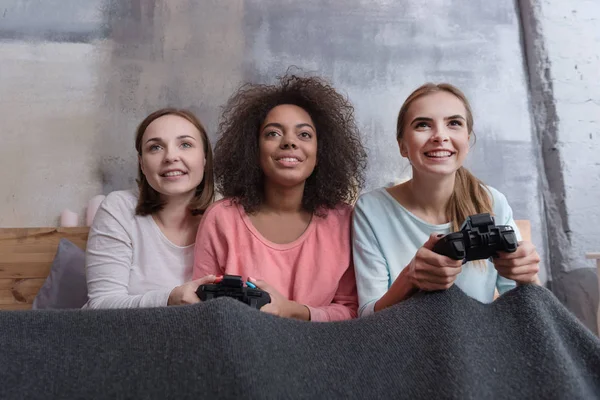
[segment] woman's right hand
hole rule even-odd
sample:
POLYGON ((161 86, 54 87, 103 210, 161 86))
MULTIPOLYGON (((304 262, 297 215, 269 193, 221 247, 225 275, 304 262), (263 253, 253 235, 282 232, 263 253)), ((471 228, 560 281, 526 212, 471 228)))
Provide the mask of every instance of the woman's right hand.
POLYGON ((183 285, 175 287, 171 292, 168 299, 168 306, 179 305, 194 304, 200 302, 200 300, 196 293, 197 290, 200 285, 214 283, 216 276, 214 275, 209 275, 204 277, 184 283, 183 285))
POLYGON ((462 260, 454 260, 448 257, 433 252, 433 248, 443 235, 432 234, 424 245, 420 248, 408 265, 404 268, 388 290, 374 305, 374 311, 377 312, 407 299, 420 290, 428 291, 445 290, 452 286, 457 276, 462 271, 462 260))
POLYGON ((415 256, 407 266, 407 277, 414 288, 427 291, 445 290, 451 287, 462 269, 462 260, 455 260, 445 256, 433 252, 433 248, 443 235, 431 234, 427 242, 417 251, 415 256))

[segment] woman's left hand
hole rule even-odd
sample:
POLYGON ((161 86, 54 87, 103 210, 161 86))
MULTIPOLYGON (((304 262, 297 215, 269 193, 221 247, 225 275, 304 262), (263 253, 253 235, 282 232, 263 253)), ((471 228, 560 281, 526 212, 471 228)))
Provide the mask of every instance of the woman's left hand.
POLYGON ((287 299, 274 288, 263 280, 258 280, 253 278, 249 278, 249 281, 254 284, 260 289, 269 293, 272 301, 268 304, 264 305, 261 309, 261 311, 274 315, 286 318, 293 318, 310 321, 310 312, 308 307, 293 301, 287 299))
POLYGON ((498 252, 498 257, 491 258, 499 275, 508 279, 513 280, 519 284, 526 284, 530 283, 541 284, 538 277, 540 257, 535 247, 531 242, 525 241, 519 243, 516 251, 512 253, 502 252, 498 252))

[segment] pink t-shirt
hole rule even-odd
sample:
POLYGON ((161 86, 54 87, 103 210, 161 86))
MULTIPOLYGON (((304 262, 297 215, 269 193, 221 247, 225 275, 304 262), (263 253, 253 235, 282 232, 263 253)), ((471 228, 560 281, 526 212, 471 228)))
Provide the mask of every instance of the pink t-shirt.
POLYGON ((326 218, 314 216, 304 233, 295 241, 285 244, 276 244, 264 238, 255 228, 241 205, 233 204, 228 198, 215 203, 205 212, 196 237, 193 275, 195 279, 211 274, 220 275, 227 274, 264 280, 289 299, 308 306, 312 321, 330 321, 350 319, 357 317, 357 298, 356 285, 351 253, 351 220, 352 208, 345 204, 327 212, 326 218))

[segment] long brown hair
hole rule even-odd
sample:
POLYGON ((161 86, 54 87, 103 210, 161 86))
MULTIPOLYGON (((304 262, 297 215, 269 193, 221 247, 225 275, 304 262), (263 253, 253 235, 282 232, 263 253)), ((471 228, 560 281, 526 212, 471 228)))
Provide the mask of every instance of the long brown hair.
MULTIPOLYGON (((145 118, 137 128, 135 140, 135 147, 140 157, 142 154, 142 139, 145 132, 149 125, 155 120, 166 115, 174 115, 185 119, 194 125, 200 133, 206 160, 203 179, 196 189, 195 195, 188 207, 192 215, 198 215, 203 214, 206 209, 213 202, 214 198, 213 157, 211 146, 205 129, 197 117, 190 111, 184 109, 168 108, 163 108, 152 113, 145 118)), ((138 179, 136 180, 139 188, 139 196, 136 211, 136 215, 148 215, 159 211, 164 207, 165 203, 161 198, 159 193, 151 187, 142 171, 140 163, 138 161, 138 179)))
MULTIPOLYGON (((452 231, 457 231, 468 216, 480 213, 492 213, 492 203, 490 195, 483 182, 476 177, 466 168, 461 166, 457 171, 455 179, 454 190, 446 206, 446 217, 452 222, 452 231)), ((443 91, 451 94, 458 98, 463 104, 466 110, 467 128, 469 133, 469 137, 475 137, 473 130, 473 117, 471 107, 464 93, 454 86, 447 83, 436 84, 430 83, 426 83, 418 88, 410 94, 401 107, 398 115, 397 124, 397 141, 402 140, 404 133, 404 128, 406 116, 412 103, 417 99, 430 94, 443 91)))

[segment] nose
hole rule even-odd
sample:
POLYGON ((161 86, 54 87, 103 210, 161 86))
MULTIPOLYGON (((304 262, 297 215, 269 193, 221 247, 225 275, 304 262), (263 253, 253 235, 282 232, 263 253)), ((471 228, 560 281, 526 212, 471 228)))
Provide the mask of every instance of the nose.
POLYGON ((433 129, 431 139, 434 142, 441 143, 449 141, 449 136, 445 126, 442 123, 442 126, 437 126, 433 129))
POLYGON ((295 142, 295 134, 284 134, 281 141, 280 146, 281 149, 290 149, 290 148, 294 149, 298 148, 295 142))
POLYGON ((178 161, 179 161, 180 157, 180 156, 179 152, 177 148, 169 147, 165 150, 164 155, 164 162, 168 164, 178 161))

